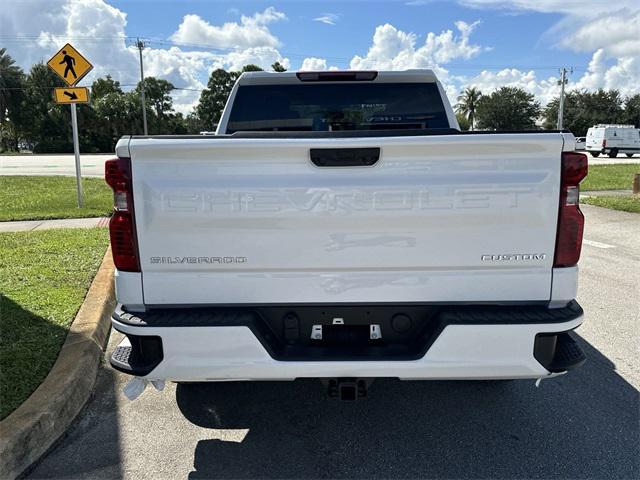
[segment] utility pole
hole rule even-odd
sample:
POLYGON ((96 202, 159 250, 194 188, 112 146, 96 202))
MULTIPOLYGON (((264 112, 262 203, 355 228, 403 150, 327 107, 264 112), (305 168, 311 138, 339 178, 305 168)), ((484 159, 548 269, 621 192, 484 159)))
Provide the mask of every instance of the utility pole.
POLYGON ((145 46, 144 42, 137 38, 136 46, 139 50, 140 67, 141 87, 141 102, 143 118, 143 131, 145 136, 148 135, 147 119, 146 112, 145 89, 144 79, 143 62, 142 51, 145 46))
POLYGON ((566 78, 567 70, 569 70, 569 73, 573 73, 573 68, 568 69, 564 67, 560 70, 561 75, 561 79, 557 82, 561 87, 561 91, 560 95, 558 112, 557 125, 557 130, 563 130, 563 114, 564 106, 565 90, 565 86, 568 81, 566 78))

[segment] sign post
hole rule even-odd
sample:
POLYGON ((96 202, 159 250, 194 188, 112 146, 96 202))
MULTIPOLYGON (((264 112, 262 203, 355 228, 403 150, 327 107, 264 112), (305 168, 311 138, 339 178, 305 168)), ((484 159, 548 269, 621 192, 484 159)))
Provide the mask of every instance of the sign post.
POLYGON ((55 88, 54 93, 54 98, 57 104, 70 104, 73 141, 75 161, 77 188, 77 200, 79 209, 83 207, 83 192, 81 180, 81 169, 79 147, 79 140, 77 118, 76 103, 87 103, 89 100, 89 93, 87 87, 77 87, 76 84, 88 73, 92 70, 93 65, 84 57, 71 45, 67 43, 46 63, 55 73, 65 81, 69 87, 55 88))
POLYGON ((72 131, 73 139, 74 151, 76 172, 77 188, 77 193, 78 207, 83 209, 83 192, 81 178, 81 169, 79 151, 79 142, 77 121, 76 104, 72 102, 70 106, 71 110, 72 131))

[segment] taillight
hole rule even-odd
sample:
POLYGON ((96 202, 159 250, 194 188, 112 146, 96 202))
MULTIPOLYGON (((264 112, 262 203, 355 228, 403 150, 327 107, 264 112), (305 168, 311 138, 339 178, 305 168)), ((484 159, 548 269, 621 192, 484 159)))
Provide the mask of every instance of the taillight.
POLYGON ((105 161, 105 179, 108 185, 112 188, 114 196, 114 210, 109 224, 112 253, 116 268, 121 271, 140 272, 135 231, 130 159, 126 157, 105 161))
POLYGON ((554 267, 569 267, 577 264, 580 257, 584 226, 584 217, 579 207, 579 183, 587 176, 588 164, 586 155, 573 152, 562 152, 561 180, 558 221, 554 267))
POLYGON ((606 146, 606 139, 603 139, 602 143, 602 147, 605 148, 606 146))

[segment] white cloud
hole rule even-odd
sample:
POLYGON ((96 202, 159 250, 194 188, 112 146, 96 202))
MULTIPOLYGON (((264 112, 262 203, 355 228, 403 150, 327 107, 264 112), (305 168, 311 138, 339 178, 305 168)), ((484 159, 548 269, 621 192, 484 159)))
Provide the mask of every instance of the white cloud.
MULTIPOLYGON (((95 66, 95 70, 81 83, 88 86, 95 78, 109 74, 124 85, 135 85, 139 79, 138 52, 126 38, 127 14, 103 0, 49 0, 46 10, 39 2, 17 1, 0 13, 0 30, 7 41, 2 44, 23 68, 29 69, 33 63, 46 60, 69 39, 95 66)), ((590 0, 573 1, 543 0, 534 3, 523 0, 461 0, 464 4, 479 8, 505 9, 512 12, 556 12, 565 16, 545 36, 556 47, 591 54, 588 70, 577 70, 569 79, 568 89, 618 88, 626 95, 639 92, 640 81, 640 7, 636 1, 618 0, 614 4, 590 0)), ((286 15, 272 6, 252 15, 242 15, 234 22, 218 23, 193 15, 184 15, 171 38, 178 46, 160 48, 154 43, 144 50, 145 74, 166 79, 184 90, 176 90, 173 94, 176 110, 187 113, 198 99, 211 71, 216 68, 240 69, 246 63, 254 63, 266 69, 276 60, 291 69, 290 61, 280 53, 281 41, 268 28, 275 22, 286 21, 286 15), (205 44, 213 48, 206 52, 188 44, 205 44)), ((455 76, 447 70, 449 62, 474 58, 490 48, 471 40, 480 22, 457 21, 454 28, 422 35, 401 30, 389 23, 376 27, 367 54, 354 55, 349 63, 352 69, 402 70, 412 68, 431 68, 437 73, 452 101, 464 86, 476 85, 486 93, 503 85, 518 86, 537 95, 544 104, 558 93, 557 77, 540 76, 534 71, 506 68, 497 72, 483 71, 475 75, 455 76)), ((302 70, 336 70, 324 58, 309 57, 302 62, 302 70)), ((323 23, 323 16, 335 23, 337 14, 323 14, 315 19, 323 23)))
POLYGON ((195 44, 204 44, 210 47, 223 49, 228 48, 240 49, 264 46, 276 47, 280 46, 280 41, 269 31, 267 24, 286 19, 286 15, 272 7, 268 8, 251 16, 242 16, 240 22, 226 22, 220 26, 211 24, 197 15, 191 14, 185 15, 176 32, 169 38, 175 42, 195 44))
POLYGON ((612 65, 607 63, 605 53, 603 49, 599 49, 593 55, 586 72, 577 82, 569 87, 571 89, 581 89, 594 90, 599 88, 620 90, 623 95, 632 95, 640 92, 640 59, 637 57, 621 57, 612 65))
POLYGON ((542 79, 537 78, 536 72, 532 70, 528 71, 523 71, 513 68, 507 68, 497 72, 483 71, 479 74, 470 78, 456 78, 457 82, 462 86, 458 92, 463 88, 470 87, 475 87, 485 94, 489 94, 501 87, 506 86, 520 88, 535 95, 542 104, 547 103, 559 94, 559 87, 557 82, 557 78, 553 77, 542 79))
MULTIPOLYGON (((578 1, 556 0, 538 0, 534 2, 527 0, 458 0, 464 5, 479 8, 488 8, 519 12, 531 11, 563 14, 562 19, 546 32, 543 38, 557 48, 570 49, 576 52, 593 54, 586 72, 575 81, 569 84, 569 88, 583 88, 591 90, 599 88, 618 89, 624 94, 638 93, 640 82, 640 3, 636 0, 618 0, 611 2, 600 0, 582 0, 578 1)), ((545 84, 538 87, 545 90, 545 84)))
MULTIPOLYGON (((593 55, 586 72, 582 73, 576 71, 568 76, 567 91, 577 90, 618 89, 624 97, 639 93, 639 86, 640 59, 636 57, 623 57, 612 64, 608 62, 603 49, 599 49, 593 55)), ((508 68, 497 72, 483 71, 472 78, 458 77, 452 78, 449 84, 460 86, 459 91, 467 87, 476 87, 486 95, 503 86, 517 87, 535 95, 538 100, 544 105, 560 94, 560 88, 557 75, 546 78, 539 78, 534 70, 524 71, 513 68, 508 68)), ((449 95, 451 100, 455 100, 455 96, 449 95)))
POLYGON ((323 71, 327 70, 331 71, 340 70, 337 66, 328 66, 326 59, 314 57, 306 57, 303 61, 299 71, 323 71))
MULTIPOLYGON (((125 29, 127 22, 127 14, 102 0, 50 0, 45 10, 39 2, 15 2, 11 9, 5 9, 0 15, 0 32, 9 37, 23 37, 23 41, 7 42, 8 53, 27 71, 33 63, 46 60, 62 45, 69 40, 94 64, 94 69, 81 83, 89 86, 94 79, 108 74, 125 85, 134 86, 139 80, 138 50, 126 38, 125 29), (29 41, 25 38, 37 38, 29 41)), ((156 76, 167 80, 179 88, 172 93, 175 110, 187 114, 197 102, 211 71, 216 68, 239 69, 246 64, 253 63, 267 69, 277 60, 288 69, 291 63, 280 54, 276 47, 281 43, 266 27, 268 23, 284 20, 287 16, 271 7, 251 16, 242 16, 239 23, 226 23, 218 27, 204 22, 204 33, 220 32, 215 45, 228 50, 216 53, 183 47, 156 48, 153 43, 143 53, 146 76, 156 76)), ((195 43, 208 42, 211 38, 201 38, 196 30, 194 37, 184 38, 195 43)), ((176 33, 186 24, 184 18, 176 33)))
POLYGON ((479 54, 482 50, 480 46, 469 44, 469 37, 474 29, 480 24, 479 20, 469 24, 463 21, 456 21, 455 24, 461 35, 456 37, 450 29, 436 36, 432 31, 428 34, 427 39, 423 48, 433 52, 436 62, 441 63, 445 63, 456 58, 469 59, 479 54))
POLYGON ((462 21, 455 22, 457 34, 450 30, 445 30, 438 34, 431 32, 427 34, 423 44, 418 45, 418 34, 402 31, 390 24, 381 25, 376 28, 370 48, 364 57, 356 55, 352 58, 349 68, 359 70, 369 69, 386 70, 402 70, 420 68, 430 68, 442 82, 449 99, 455 100, 461 87, 460 77, 451 77, 445 65, 455 59, 470 59, 489 49, 470 42, 470 37, 481 21, 469 23, 462 21))
POLYGON ((388 23, 377 27, 374 34, 371 46, 364 57, 357 55, 352 58, 350 65, 352 69, 358 69, 401 70, 413 68, 430 68, 438 70, 441 63, 446 63, 457 58, 468 59, 478 55, 482 50, 481 46, 469 43, 469 37, 480 22, 476 21, 470 24, 459 20, 455 24, 459 34, 454 34, 452 30, 442 31, 439 35, 429 31, 423 45, 416 46, 419 37, 415 33, 405 32, 388 23))
POLYGON ((459 0, 460 3, 466 6, 481 8, 491 8, 503 10, 505 9, 517 11, 535 11, 545 13, 559 13, 584 16, 594 16, 609 12, 614 8, 637 8, 637 0, 617 0, 612 9, 612 3, 601 0, 538 0, 534 2, 529 0, 459 0))
POLYGON ((251 16, 242 16, 241 20, 243 24, 250 25, 254 24, 257 25, 266 25, 273 22, 285 20, 287 19, 286 15, 282 12, 277 11, 274 7, 268 7, 262 12, 258 12, 251 16))
POLYGON ((255 64, 264 69, 269 69, 274 62, 279 61, 285 69, 290 69, 290 62, 288 58, 283 58, 277 49, 269 46, 260 46, 231 52, 224 56, 223 62, 226 68, 230 70, 241 70, 244 65, 251 64, 255 64))
POLYGON ((635 12, 624 10, 599 16, 582 24, 559 41, 562 46, 580 52, 590 52, 595 50, 602 49, 608 57, 623 57, 640 56, 640 9, 635 12))
POLYGON ((313 19, 315 21, 327 24, 332 26, 336 24, 339 19, 339 15, 337 14, 330 13, 326 13, 313 19))
POLYGON ((299 70, 302 71, 322 71, 328 69, 326 59, 319 58, 313 57, 309 57, 304 59, 302 64, 299 70))

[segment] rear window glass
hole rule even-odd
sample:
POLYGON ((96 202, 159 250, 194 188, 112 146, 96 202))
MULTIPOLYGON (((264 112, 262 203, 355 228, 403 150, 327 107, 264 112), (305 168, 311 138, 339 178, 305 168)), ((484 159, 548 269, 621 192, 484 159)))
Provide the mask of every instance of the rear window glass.
POLYGON ((341 84, 306 84, 243 86, 239 87, 233 104, 226 133, 241 131, 317 131, 449 128, 448 122, 440 94, 435 83, 347 83, 341 84))

